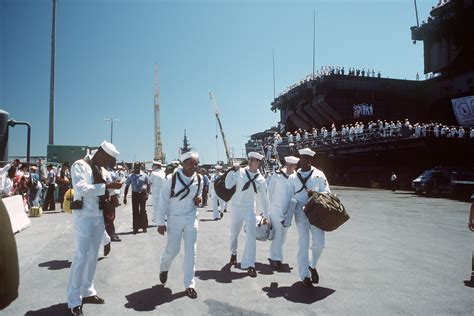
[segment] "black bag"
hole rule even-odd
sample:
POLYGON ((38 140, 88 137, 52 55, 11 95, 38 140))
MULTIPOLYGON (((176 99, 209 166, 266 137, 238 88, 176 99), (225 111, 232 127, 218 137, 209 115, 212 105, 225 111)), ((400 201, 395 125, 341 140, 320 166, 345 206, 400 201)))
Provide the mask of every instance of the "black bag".
POLYGON ((348 220, 350 217, 346 211, 344 206, 336 195, 329 193, 322 193, 314 192, 304 209, 305 214, 311 224, 325 231, 332 231, 336 229, 348 220))
POLYGON ((230 189, 225 188, 225 179, 227 175, 230 171, 233 171, 232 167, 231 169, 229 169, 221 176, 216 180, 214 182, 214 191, 219 198, 226 202, 228 202, 232 197, 236 190, 236 186, 234 186, 230 189))

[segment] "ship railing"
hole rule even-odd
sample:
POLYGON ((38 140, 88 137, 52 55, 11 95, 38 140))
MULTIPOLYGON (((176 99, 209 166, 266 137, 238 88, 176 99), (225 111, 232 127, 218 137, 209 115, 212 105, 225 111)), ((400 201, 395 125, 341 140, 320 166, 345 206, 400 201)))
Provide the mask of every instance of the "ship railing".
POLYGON ((454 136, 442 135, 440 131, 436 134, 432 128, 423 133, 415 133, 414 129, 404 132, 399 128, 395 129, 365 129, 364 133, 348 134, 343 135, 340 130, 334 137, 330 133, 326 136, 318 135, 316 138, 309 134, 308 138, 301 137, 299 141, 292 139, 288 140, 288 137, 284 137, 282 142, 278 146, 288 147, 293 150, 297 150, 307 147, 319 148, 338 147, 349 145, 353 145, 365 143, 377 143, 390 142, 396 140, 416 138, 435 138, 474 139, 473 133, 468 131, 461 137, 457 134, 454 136))

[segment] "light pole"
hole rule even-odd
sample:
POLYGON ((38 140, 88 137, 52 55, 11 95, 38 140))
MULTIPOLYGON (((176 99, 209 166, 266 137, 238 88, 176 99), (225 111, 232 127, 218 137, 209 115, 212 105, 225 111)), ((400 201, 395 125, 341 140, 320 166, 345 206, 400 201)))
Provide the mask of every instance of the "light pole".
POLYGON ((111 129, 110 142, 113 143, 113 129, 114 121, 116 122, 120 121, 119 119, 109 118, 104 118, 105 121, 110 121, 111 123, 111 129))

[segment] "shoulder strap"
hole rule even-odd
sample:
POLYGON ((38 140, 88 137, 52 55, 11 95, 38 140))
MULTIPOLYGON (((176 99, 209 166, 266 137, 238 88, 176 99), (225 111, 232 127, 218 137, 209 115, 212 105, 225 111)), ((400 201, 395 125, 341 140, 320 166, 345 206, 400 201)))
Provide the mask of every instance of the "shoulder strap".
POLYGON ((280 169, 274 172, 277 174, 279 174, 283 176, 284 176, 287 180, 289 176, 282 170, 280 169))
POLYGON ((171 189, 170 198, 173 198, 175 196, 175 192, 174 189, 175 191, 176 180, 177 176, 175 171, 172 175, 172 182, 171 189))
POLYGON ((194 199, 197 198, 200 190, 201 180, 201 175, 197 174, 198 178, 198 187, 196 193, 194 197, 194 199))

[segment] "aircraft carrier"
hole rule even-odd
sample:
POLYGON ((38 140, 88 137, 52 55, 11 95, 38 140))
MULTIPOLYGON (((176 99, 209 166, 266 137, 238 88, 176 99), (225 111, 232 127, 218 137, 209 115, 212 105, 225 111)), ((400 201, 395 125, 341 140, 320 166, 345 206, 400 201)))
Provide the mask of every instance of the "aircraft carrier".
MULTIPOLYGON (((278 132, 283 136, 288 132, 325 127, 330 129, 334 123, 338 130, 341 125, 363 122, 367 128, 367 122, 380 120, 393 121, 408 119, 410 123, 438 123, 452 127, 463 126, 466 132, 465 138, 436 137, 429 130, 426 137, 413 137, 409 130, 391 138, 372 138, 368 141, 326 143, 313 146, 317 153, 315 164, 323 169, 330 181, 337 184, 367 186, 387 186, 392 171, 396 171, 401 187, 409 188, 412 180, 424 170, 437 166, 473 167, 474 141, 469 136, 470 129, 474 126, 474 35, 474 5, 472 0, 453 0, 440 3, 433 7, 426 22, 411 28, 411 38, 414 42, 422 41, 424 46, 424 75, 418 80, 405 80, 385 78, 372 72, 368 75, 332 69, 316 76, 310 77, 292 86, 284 93, 275 98, 271 105, 271 111, 280 111, 280 120, 276 127, 254 134, 246 145, 247 151, 258 149, 266 137, 278 132), (356 110, 362 106, 369 110, 361 112, 356 110)), ((295 150, 284 140, 277 147, 279 160, 295 150)))

